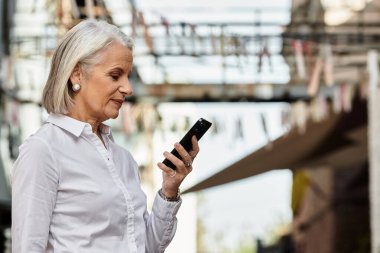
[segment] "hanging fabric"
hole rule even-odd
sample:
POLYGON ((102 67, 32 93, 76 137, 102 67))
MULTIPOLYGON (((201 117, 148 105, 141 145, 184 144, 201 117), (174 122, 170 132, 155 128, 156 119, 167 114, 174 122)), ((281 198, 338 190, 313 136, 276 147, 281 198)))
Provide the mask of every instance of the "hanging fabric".
POLYGON ((211 126, 211 134, 213 135, 217 135, 219 132, 219 122, 216 117, 212 117, 212 120, 213 124, 211 126))
POLYGON ((189 130, 191 126, 191 120, 189 116, 185 116, 184 120, 184 124, 183 131, 185 132, 189 130))
POLYGON ((334 87, 333 94, 333 109, 334 113, 338 114, 342 111, 341 94, 341 85, 338 85, 334 87))
POLYGON ((289 132, 291 127, 291 112, 288 108, 281 110, 281 126, 284 132, 289 132))
POLYGON ((213 28, 214 27, 210 26, 210 37, 212 49, 212 53, 214 54, 218 54, 218 45, 216 36, 214 35, 213 28))
POLYGON ((142 105, 142 115, 143 129, 144 133, 149 133, 149 134, 154 132, 157 121, 157 115, 155 109, 153 105, 149 103, 147 103, 142 105))
POLYGON ((94 7, 94 3, 93 0, 85 0, 85 3, 86 15, 88 19, 95 19, 94 7))
POLYGON ((143 27, 143 29, 144 39, 147 46, 150 54, 154 54, 155 53, 154 49, 153 40, 152 36, 150 34, 148 25, 146 23, 143 12, 139 11, 138 13, 139 15, 139 19, 140 23, 143 27))
POLYGON ((167 18, 163 16, 160 16, 160 20, 162 25, 164 26, 165 30, 166 39, 165 37, 166 43, 166 51, 169 51, 171 48, 171 39, 170 26, 169 22, 167 18))
POLYGON ((229 43, 230 52, 227 53, 235 55, 236 59, 237 66, 241 73, 243 70, 241 60, 242 48, 241 41, 238 35, 231 35, 231 36, 228 41, 229 43))
POLYGON ((326 85, 330 87, 334 84, 334 76, 333 63, 333 59, 332 46, 329 44, 325 44, 324 46, 323 44, 324 62, 324 80, 326 85))
POLYGON ((191 38, 192 50, 192 54, 193 56, 197 56, 196 44, 197 43, 195 42, 200 40, 198 34, 197 36, 197 32, 196 28, 197 28, 195 24, 189 24, 191 33, 191 38))
POLYGON ((359 84, 359 90, 360 98, 363 99, 367 99, 368 97, 368 86, 369 76, 368 72, 362 69, 360 71, 360 76, 362 77, 359 84))
POLYGON ((136 9, 136 7, 132 4, 130 5, 131 19, 131 31, 132 29, 131 36, 134 40, 135 39, 137 35, 137 28, 139 21, 139 14, 136 9))
POLYGON ((238 139, 244 139, 244 137, 243 126, 242 121, 240 117, 237 117, 236 122, 236 127, 235 138, 238 139))
POLYGON ((4 56, 2 59, 1 63, 1 67, 0 80, 2 80, 2 82, 0 82, 1 87, 0 88, 3 89, 11 89, 10 80, 11 82, 12 72, 12 67, 11 58, 8 56, 4 56))
POLYGON ((133 135, 136 132, 137 128, 136 124, 136 120, 134 116, 133 107, 131 103, 123 103, 121 110, 122 129, 125 134, 129 137, 133 135))
POLYGON ((314 56, 312 50, 312 42, 308 41, 304 41, 303 44, 303 49, 304 55, 306 59, 306 71, 308 78, 309 82, 311 78, 311 76, 313 72, 314 56))
POLYGON ((244 57, 245 59, 245 63, 248 64, 249 62, 249 53, 247 48, 248 48, 247 44, 248 45, 250 41, 250 39, 243 36, 241 36, 239 37, 241 48, 241 55, 246 56, 244 57))
POLYGON ((343 111, 348 113, 349 112, 352 110, 352 103, 353 93, 352 86, 347 84, 343 84, 345 85, 341 85, 341 99, 342 107, 343 111))
POLYGON ((272 143, 269 133, 267 125, 267 123, 264 113, 260 113, 260 119, 263 130, 265 136, 266 142, 265 147, 267 148, 271 148, 271 143, 272 143))
POLYGON ((165 30, 165 32, 166 36, 170 36, 170 27, 169 22, 167 18, 163 16, 160 16, 160 20, 162 25, 164 26, 165 30))
POLYGON ((221 27, 220 35, 219 37, 220 53, 223 58, 225 55, 225 36, 223 27, 221 27))
POLYGON ((262 71, 263 62, 263 58, 266 57, 268 60, 269 65, 271 73, 272 71, 273 73, 273 68, 272 63, 271 56, 270 52, 268 48, 268 41, 267 39, 263 39, 263 41, 260 53, 259 54, 258 68, 258 72, 261 73, 262 71))
POLYGON ((304 56, 303 51, 303 44, 301 40, 297 40, 293 41, 293 47, 296 64, 297 72, 298 77, 301 79, 305 79, 306 77, 306 69, 304 56))
POLYGON ((320 82, 320 77, 322 72, 323 66, 323 60, 321 55, 319 55, 317 59, 308 85, 308 95, 311 96, 315 96, 317 93, 319 88, 320 82))
POLYGON ((180 50, 180 52, 183 56, 185 53, 185 43, 184 45, 185 29, 186 24, 185 22, 181 22, 180 25, 181 30, 181 34, 176 33, 176 34, 175 38, 178 46, 180 50))
POLYGON ((325 96, 321 95, 319 95, 311 101, 309 108, 310 108, 310 113, 311 117, 314 122, 320 122, 326 119, 327 118, 328 110, 327 112, 328 108, 327 102, 325 96))
POLYGON ((367 63, 367 70, 369 75, 369 79, 368 84, 369 92, 374 92, 379 84, 379 68, 378 63, 379 59, 378 58, 378 54, 377 50, 371 50, 368 52, 367 63))
POLYGON ((303 101, 298 101, 293 104, 291 108, 291 118, 292 126, 298 128, 300 134, 304 134, 306 131, 306 125, 308 117, 308 109, 307 104, 303 101))

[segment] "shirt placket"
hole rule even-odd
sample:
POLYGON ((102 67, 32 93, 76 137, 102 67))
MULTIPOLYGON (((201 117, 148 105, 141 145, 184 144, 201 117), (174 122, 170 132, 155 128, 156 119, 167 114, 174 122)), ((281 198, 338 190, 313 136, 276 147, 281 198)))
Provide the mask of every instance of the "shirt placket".
POLYGON ((112 179, 116 185, 121 191, 123 195, 126 202, 127 216, 127 237, 128 243, 131 253, 137 253, 137 249, 135 237, 134 215, 135 213, 134 206, 130 195, 127 189, 121 180, 121 179, 113 161, 112 152, 109 152, 110 146, 109 140, 108 136, 104 135, 103 134, 103 138, 109 150, 106 149, 100 139, 91 131, 89 135, 90 139, 96 148, 103 158, 106 164, 112 179))

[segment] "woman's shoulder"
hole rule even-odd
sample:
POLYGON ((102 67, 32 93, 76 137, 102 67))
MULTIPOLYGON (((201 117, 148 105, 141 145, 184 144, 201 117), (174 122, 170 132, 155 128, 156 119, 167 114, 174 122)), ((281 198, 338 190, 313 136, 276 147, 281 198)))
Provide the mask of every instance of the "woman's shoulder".
POLYGON ((49 131, 45 125, 42 125, 36 132, 27 137, 20 147, 21 148, 30 148, 34 149, 35 148, 39 150, 47 148, 48 149, 51 143, 48 137, 49 137, 49 131))
POLYGON ((60 132, 54 125, 48 124, 45 123, 35 132, 28 136, 20 147, 20 148, 27 147, 51 148, 52 144, 58 144, 62 135, 62 134, 58 133, 60 132))

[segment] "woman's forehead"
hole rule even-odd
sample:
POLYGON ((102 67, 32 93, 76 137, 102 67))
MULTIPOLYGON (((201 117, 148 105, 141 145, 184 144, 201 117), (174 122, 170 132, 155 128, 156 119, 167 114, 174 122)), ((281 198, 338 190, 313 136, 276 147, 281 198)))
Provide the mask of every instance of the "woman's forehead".
POLYGON ((120 43, 113 43, 102 52, 100 56, 100 60, 98 65, 100 65, 110 67, 114 65, 123 66, 126 68, 128 68, 132 65, 133 61, 133 56, 131 50, 125 46, 120 43))

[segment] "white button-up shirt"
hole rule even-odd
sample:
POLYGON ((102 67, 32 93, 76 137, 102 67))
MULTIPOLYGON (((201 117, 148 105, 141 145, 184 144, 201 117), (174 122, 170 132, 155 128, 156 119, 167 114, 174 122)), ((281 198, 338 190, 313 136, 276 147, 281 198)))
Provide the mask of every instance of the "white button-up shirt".
POLYGON ((20 148, 20 153, 12 172, 12 253, 118 253, 163 252, 174 236, 177 222, 176 215, 182 201, 170 202, 164 200, 157 194, 155 198, 151 215, 146 211, 146 197, 141 189, 137 165, 130 153, 113 142, 109 127, 102 124, 100 128, 105 146, 93 132, 90 124, 76 120, 67 116, 52 114, 38 132, 28 138, 20 148))

